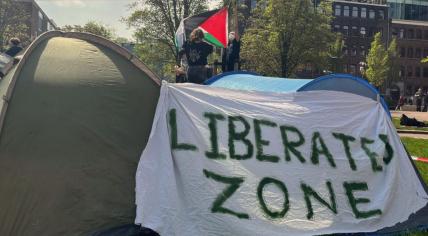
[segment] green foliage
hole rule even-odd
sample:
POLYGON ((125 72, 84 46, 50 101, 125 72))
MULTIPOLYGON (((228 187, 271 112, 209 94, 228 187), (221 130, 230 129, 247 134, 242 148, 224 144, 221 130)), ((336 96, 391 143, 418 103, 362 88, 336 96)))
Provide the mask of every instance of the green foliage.
POLYGON ((173 71, 174 71, 175 59, 171 54, 167 46, 163 44, 156 42, 149 43, 138 43, 135 48, 135 54, 150 68, 154 71, 162 78, 166 78, 171 80, 175 79, 173 71))
POLYGON ((389 67, 388 72, 388 77, 389 81, 398 81, 400 77, 399 76, 399 72, 400 66, 399 61, 399 57, 397 49, 397 42, 395 37, 394 37, 389 46, 387 50, 388 56, 389 67))
POLYGON ((136 32, 134 36, 138 44, 137 55, 156 72, 162 77, 173 78, 173 67, 177 61, 177 50, 175 46, 175 33, 181 20, 186 17, 200 13, 208 9, 207 0, 137 0, 129 7, 132 11, 131 15, 122 20, 131 28, 135 29, 136 32))
POLYGON ((426 58, 421 59, 421 63, 427 63, 428 61, 428 57, 426 58))
POLYGON ((295 73, 299 65, 310 63, 317 68, 324 68, 328 66, 328 55, 331 42, 334 42, 334 35, 331 31, 330 23, 332 18, 331 9, 331 1, 323 1, 318 7, 314 7, 311 0, 260 0, 250 19, 250 26, 243 35, 242 44, 241 56, 244 62, 244 68, 255 71, 266 75, 288 77, 295 73))
POLYGON ((388 77, 390 62, 388 53, 385 49, 382 42, 380 33, 376 33, 373 42, 371 43, 371 47, 366 59, 367 67, 368 67, 365 73, 366 77, 370 83, 377 87, 380 87, 388 77))
POLYGON ((94 21, 90 21, 83 25, 84 26, 78 25, 72 25, 74 26, 68 25, 66 25, 60 29, 63 31, 76 32, 82 32, 91 33, 112 40, 115 38, 115 34, 114 29, 111 28, 100 23, 94 21))
POLYGON ((331 45, 329 53, 329 57, 330 71, 334 73, 342 73, 343 71, 343 52, 344 42, 343 38, 341 34, 337 34, 336 37, 335 43, 331 45))
POLYGON ((30 16, 30 14, 26 12, 24 6, 22 2, 18 2, 11 0, 0 0, 0 51, 5 50, 7 45, 8 40, 13 37, 18 37, 21 41, 24 46, 30 43, 30 36, 28 31, 28 27, 26 23, 30 16))

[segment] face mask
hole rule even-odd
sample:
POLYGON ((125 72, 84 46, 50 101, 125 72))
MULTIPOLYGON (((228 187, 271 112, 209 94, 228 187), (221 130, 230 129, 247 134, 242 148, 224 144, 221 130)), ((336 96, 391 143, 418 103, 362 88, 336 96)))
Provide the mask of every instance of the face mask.
POLYGON ((229 34, 229 41, 233 41, 235 39, 235 35, 233 34, 229 34))

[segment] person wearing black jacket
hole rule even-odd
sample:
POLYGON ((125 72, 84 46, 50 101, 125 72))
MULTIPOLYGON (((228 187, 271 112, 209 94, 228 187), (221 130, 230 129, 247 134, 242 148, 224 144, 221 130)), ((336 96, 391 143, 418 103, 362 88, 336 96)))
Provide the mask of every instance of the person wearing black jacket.
POLYGON ((223 72, 235 71, 235 63, 239 63, 240 47, 240 41, 238 41, 237 36, 236 38, 235 32, 230 32, 229 35, 229 39, 227 48, 223 51, 222 60, 222 68, 223 72))
POLYGON ((200 29, 196 29, 192 31, 190 37, 190 41, 186 41, 183 46, 179 53, 179 59, 184 55, 186 56, 188 68, 187 69, 187 78, 188 82, 194 83, 201 84, 207 79, 207 70, 206 66, 208 63, 207 59, 209 55, 213 52, 213 46, 203 41, 204 35, 203 31, 200 29))
POLYGON ((20 41, 18 38, 12 38, 9 40, 10 46, 10 48, 4 53, 12 57, 15 57, 18 53, 22 51, 23 49, 20 45, 21 42, 20 41))

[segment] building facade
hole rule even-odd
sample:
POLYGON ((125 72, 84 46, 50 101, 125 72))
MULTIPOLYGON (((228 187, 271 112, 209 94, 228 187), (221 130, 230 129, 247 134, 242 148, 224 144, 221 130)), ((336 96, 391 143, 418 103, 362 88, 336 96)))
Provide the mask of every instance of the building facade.
POLYGON ((424 92, 428 91, 428 63, 421 63, 422 58, 428 57, 428 21, 391 20, 391 37, 395 37, 397 40, 397 49, 399 56, 400 73, 399 74, 400 80, 391 84, 391 91, 396 93, 397 90, 402 95, 409 96, 414 95, 416 91, 420 88, 422 88, 424 92))
POLYGON ((339 32, 343 35, 344 42, 342 63, 344 72, 359 76, 361 76, 363 71, 365 68, 364 63, 372 41, 375 34, 380 32, 382 36, 382 40, 387 44, 389 39, 388 14, 388 9, 387 5, 356 2, 357 1, 336 1, 332 3, 334 18, 332 22, 332 31, 339 32))
POLYGON ((392 19, 410 20, 419 21, 428 21, 428 0, 387 0, 387 1, 389 8, 390 15, 392 19))
POLYGON ((28 38, 32 41, 38 36, 43 33, 47 31, 56 30, 57 27, 54 21, 48 17, 35 1, 36 0, 14 0, 17 7, 24 9, 28 18, 24 19, 26 24, 28 27, 28 38))

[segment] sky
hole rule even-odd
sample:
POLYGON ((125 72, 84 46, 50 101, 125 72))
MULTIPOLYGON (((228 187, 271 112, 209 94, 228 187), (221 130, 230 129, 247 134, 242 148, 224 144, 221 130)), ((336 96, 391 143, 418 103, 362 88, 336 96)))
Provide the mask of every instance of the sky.
MULTIPOLYGON (((35 0, 39 5, 48 16, 48 17, 53 19, 56 24, 60 27, 66 25, 83 25, 89 21, 95 21, 106 25, 114 29, 117 36, 124 37, 130 39, 132 39, 133 30, 127 28, 126 24, 125 24, 119 20, 122 18, 130 15, 129 5, 137 0, 35 0)), ((214 6, 218 0, 211 0, 210 7, 214 6)))

